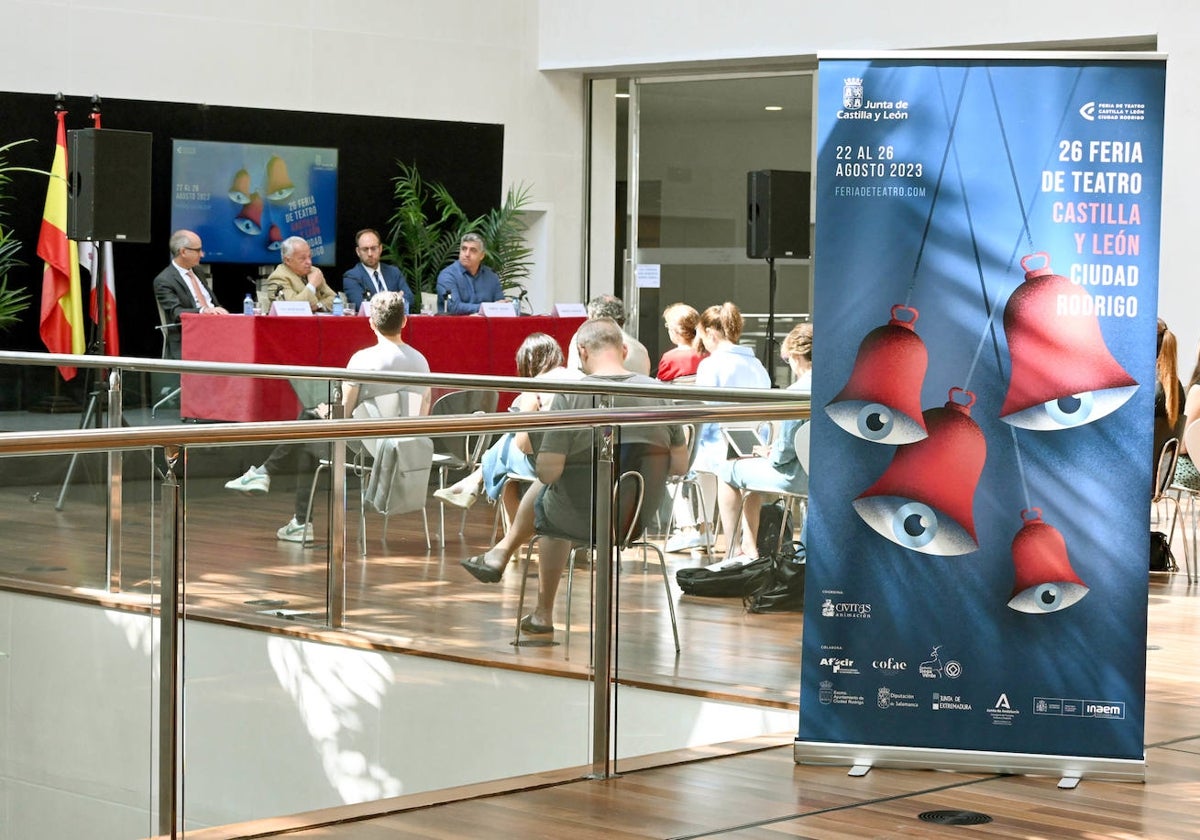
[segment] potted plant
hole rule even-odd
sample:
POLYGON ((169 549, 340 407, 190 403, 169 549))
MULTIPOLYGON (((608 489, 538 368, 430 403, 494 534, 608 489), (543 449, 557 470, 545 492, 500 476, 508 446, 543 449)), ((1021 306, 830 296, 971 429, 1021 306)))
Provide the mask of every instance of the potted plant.
POLYGON ((429 303, 436 304, 436 279, 439 271, 456 258, 461 237, 470 232, 478 233, 484 240, 486 251, 485 263, 497 273, 506 292, 518 297, 524 294, 524 281, 530 274, 532 251, 523 238, 526 229, 520 214, 530 201, 530 188, 524 185, 508 190, 503 205, 477 218, 469 218, 442 183, 424 181, 415 164, 398 163, 401 173, 393 179, 396 208, 389 221, 390 227, 384 257, 400 267, 415 295, 429 295, 429 303))
MULTIPOLYGON (((0 223, 0 329, 4 329, 16 322, 23 311, 28 307, 31 297, 28 291, 21 289, 15 289, 8 286, 8 271, 25 264, 17 256, 21 244, 9 228, 0 223)), ((8 197, 7 188, 10 181, 8 173, 12 171, 39 171, 22 167, 8 166, 5 155, 14 146, 32 140, 22 140, 0 147, 0 206, 8 197)), ((4 215, 0 207, 0 219, 4 215)))

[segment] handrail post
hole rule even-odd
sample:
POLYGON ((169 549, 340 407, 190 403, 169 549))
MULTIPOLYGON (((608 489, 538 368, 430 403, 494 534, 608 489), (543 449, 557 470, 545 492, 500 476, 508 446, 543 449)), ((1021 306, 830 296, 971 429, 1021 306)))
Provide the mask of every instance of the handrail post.
MULTIPOLYGON (((611 775, 613 690, 615 683, 611 678, 615 634, 614 609, 615 573, 613 532, 614 443, 617 431, 615 426, 601 426, 594 431, 600 438, 594 474, 594 514, 595 551, 594 582, 593 661, 592 778, 607 778, 611 775)), ((612 408, 612 396, 603 394, 598 408, 602 411, 612 408)))
POLYGON ((165 447, 167 469, 161 488, 161 539, 160 548, 162 573, 159 609, 159 674, 158 789, 159 835, 176 838, 180 781, 177 775, 179 764, 178 757, 181 644, 178 619, 183 551, 180 486, 174 470, 180 450, 176 447, 165 447))
MULTIPOLYGON (((345 611, 345 598, 346 500, 345 484, 346 443, 344 439, 333 439, 330 465, 330 494, 328 518, 329 536, 327 594, 327 619, 330 629, 339 629, 344 625, 345 611)), ((331 405, 331 418, 342 419, 345 412, 340 400, 340 393, 335 389, 336 398, 331 405)))
MULTIPOLYGON (((108 452, 108 506, 106 552, 107 587, 110 592, 120 592, 122 584, 122 532, 123 510, 123 451, 111 448, 108 452)), ((107 398, 108 414, 108 425, 110 429, 119 429, 123 423, 122 373, 118 368, 110 372, 107 398)))

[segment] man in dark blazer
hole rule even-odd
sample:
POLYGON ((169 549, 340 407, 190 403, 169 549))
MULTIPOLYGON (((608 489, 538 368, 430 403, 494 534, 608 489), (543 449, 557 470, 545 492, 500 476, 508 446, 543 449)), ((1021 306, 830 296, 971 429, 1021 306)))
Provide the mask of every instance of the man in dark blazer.
POLYGON ((219 303, 212 289, 195 271, 204 253, 200 237, 195 232, 188 230, 178 230, 169 238, 169 250, 172 258, 171 263, 153 279, 153 291, 164 316, 167 341, 168 359, 181 359, 181 337, 180 317, 183 312, 206 314, 230 314, 219 303))
POLYGON ((395 266, 381 263, 382 250, 380 235, 374 229, 362 229, 355 235, 356 249, 360 262, 344 274, 342 284, 347 303, 356 313, 364 300, 381 291, 400 292, 403 296, 409 313, 414 312, 414 296, 401 271, 395 266))

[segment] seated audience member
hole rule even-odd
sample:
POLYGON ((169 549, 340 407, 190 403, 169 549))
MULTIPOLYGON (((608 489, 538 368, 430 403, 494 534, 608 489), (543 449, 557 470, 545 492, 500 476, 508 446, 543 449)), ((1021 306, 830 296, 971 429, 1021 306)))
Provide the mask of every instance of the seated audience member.
POLYGON ((342 287, 348 306, 352 312, 358 312, 363 302, 384 291, 398 292, 402 294, 409 312, 414 312, 414 297, 402 272, 398 267, 381 262, 382 247, 379 235, 375 230, 368 228, 359 231, 355 236, 356 252, 360 261, 343 275, 342 287))
POLYGON ((439 309, 446 314, 458 315, 479 313, 481 303, 505 300, 500 279, 494 271, 482 263, 487 253, 482 237, 473 232, 462 236, 458 260, 445 267, 438 275, 436 285, 439 309))
MULTIPOLYGON (((1193 453, 1189 452, 1181 436, 1178 462, 1174 478, 1174 483, 1193 491, 1200 492, 1200 473, 1197 469, 1193 453)), ((1183 429, 1200 417, 1200 358, 1198 358, 1185 391, 1184 414, 1183 429)))
POLYGON ((335 293, 327 284, 320 269, 313 265, 310 245, 303 237, 293 236, 284 240, 281 245, 281 264, 267 277, 266 288, 270 300, 305 300, 314 312, 331 312, 335 293))
POLYGON ((693 307, 684 303, 676 303, 669 306, 664 310, 663 316, 669 339, 675 347, 663 353, 658 364, 656 378, 663 382, 673 382, 683 377, 693 381, 699 364, 703 357, 695 347, 699 314, 693 307))
MULTIPOLYGON (((718 507, 724 532, 729 539, 736 529, 739 506, 742 510, 740 546, 728 546, 727 556, 734 561, 747 561, 758 556, 756 539, 762 499, 759 493, 748 492, 747 487, 767 491, 774 490, 800 494, 807 493, 808 479, 794 446, 794 439, 797 429, 809 421, 805 419, 786 420, 771 446, 756 448, 754 457, 729 460, 718 468, 718 507)), ((784 340, 780 356, 791 368, 796 380, 786 389, 805 396, 811 395, 812 369, 812 324, 805 323, 795 327, 784 340)))
MULTIPOLYGON (((717 388, 770 388, 770 376, 751 348, 738 344, 744 323, 740 310, 731 302, 708 307, 700 314, 697 333, 697 349, 707 353, 698 364, 695 384, 702 387, 717 388)), ((691 468, 700 474, 702 495, 708 501, 715 497, 716 483, 712 475, 727 460, 728 446, 718 424, 707 423, 700 427, 691 468)), ((690 513, 678 520, 679 532, 669 537, 665 547, 668 552, 687 551, 705 544, 704 531, 707 527, 711 509, 703 512, 699 523, 689 522, 690 513)))
POLYGON ((1186 394, 1177 374, 1177 339, 1163 319, 1159 318, 1157 324, 1157 351, 1153 422, 1152 482, 1157 480, 1158 463, 1164 444, 1172 437, 1181 438, 1184 427, 1186 394))
MULTIPOLYGON (((462 508, 470 508, 475 502, 482 486, 491 501, 501 499, 510 522, 515 518, 520 489, 506 481, 510 473, 532 479, 536 478, 532 459, 532 447, 528 432, 506 433, 483 454, 479 468, 451 486, 434 492, 436 498, 462 508)), ((516 353, 517 375, 522 378, 577 379, 583 376, 582 372, 567 369, 562 351, 554 337, 539 332, 528 335, 516 353)), ((549 410, 555 395, 548 393, 528 392, 517 395, 512 404, 510 411, 528 411, 549 410)))
POLYGON ((152 286, 156 299, 164 314, 167 324, 177 325, 167 329, 167 344, 168 358, 181 359, 181 331, 179 327, 181 314, 187 312, 203 314, 228 314, 227 310, 220 305, 213 290, 193 271, 199 264, 204 254, 200 237, 190 230, 178 230, 171 235, 168 244, 172 262, 153 279, 152 286))
MULTIPOLYGON (((464 560, 462 564, 474 577, 485 582, 497 582, 512 552, 535 531, 541 535, 538 603, 533 612, 522 618, 522 629, 529 633, 552 633, 555 595, 572 544, 592 541, 593 437, 591 429, 571 429, 546 432, 536 446, 536 471, 542 486, 533 502, 533 526, 517 541, 511 538, 521 518, 498 545, 485 554, 464 560)), ((687 452, 680 426, 632 426, 621 429, 618 471, 637 470, 645 479, 645 498, 642 509, 642 523, 653 517, 664 491, 666 477, 686 469, 687 452)), ((587 320, 578 333, 581 364, 586 375, 583 381, 653 383, 649 377, 630 373, 624 366, 626 350, 619 326, 606 318, 587 320)), ((558 394, 551 410, 585 410, 594 407, 594 397, 583 394, 558 394)), ((624 396, 613 399, 616 407, 666 405, 664 400, 624 396)), ((522 499, 521 509, 529 508, 522 499)))
MULTIPOLYGON (((608 318, 616 322, 621 331, 627 350, 624 366, 630 372, 649 376, 651 368, 649 355, 644 345, 634 337, 624 330, 626 315, 622 300, 610 294, 603 294, 595 297, 587 303, 588 319, 608 318)), ((574 369, 581 369, 578 347, 578 331, 569 345, 567 367, 574 369)))
MULTIPOLYGON (((275 447, 261 466, 252 466, 241 476, 226 483, 226 489, 252 494, 264 494, 269 491, 273 475, 291 472, 296 478, 294 517, 277 531, 277 539, 294 542, 310 541, 313 537, 312 524, 307 519, 310 478, 327 446, 315 443, 281 444, 275 447)), ((370 322, 377 339, 375 344, 357 351, 347 363, 347 370, 429 373, 428 361, 419 351, 402 341, 401 332, 406 320, 406 308, 402 294, 384 291, 373 298, 370 322)), ((348 417, 359 403, 381 394, 403 391, 407 397, 406 412, 409 416, 428 414, 430 394, 426 386, 396 386, 385 383, 358 383, 346 380, 343 384, 342 405, 348 417)), ((299 419, 325 419, 331 415, 330 406, 323 403, 315 408, 302 410, 299 419)))

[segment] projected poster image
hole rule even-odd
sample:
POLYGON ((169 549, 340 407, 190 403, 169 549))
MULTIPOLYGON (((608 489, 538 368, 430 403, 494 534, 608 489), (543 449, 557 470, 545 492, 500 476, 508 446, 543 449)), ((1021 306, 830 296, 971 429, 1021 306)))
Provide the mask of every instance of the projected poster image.
POLYGON ((278 262, 282 241, 292 236, 304 237, 311 247, 314 263, 329 265, 336 263, 336 210, 338 149, 184 140, 173 140, 171 228, 193 230, 203 238, 207 261, 258 264, 278 262))

